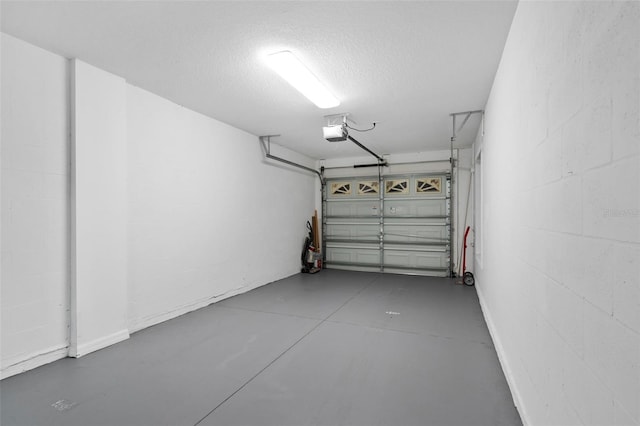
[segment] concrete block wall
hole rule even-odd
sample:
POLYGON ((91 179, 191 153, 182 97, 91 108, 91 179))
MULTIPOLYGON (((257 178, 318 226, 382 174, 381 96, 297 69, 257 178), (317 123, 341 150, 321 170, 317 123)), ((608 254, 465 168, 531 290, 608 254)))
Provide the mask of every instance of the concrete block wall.
POLYGON ((1 33, 1 100, 2 104, 1 127, 1 239, 2 245, 0 307, 1 314, 0 327, 1 369, 2 375, 13 374, 66 355, 68 343, 69 275, 69 204, 70 170, 68 65, 66 59, 1 33))
POLYGON ((75 59, 71 63, 71 156, 72 171, 71 188, 71 256, 70 339, 69 356, 79 357, 129 338, 127 319, 127 272, 128 254, 126 248, 127 226, 127 205, 126 201, 127 169, 126 83, 124 79, 75 59))
POLYGON ((485 133, 476 140, 476 194, 482 193, 476 216, 482 250, 475 262, 478 294, 518 407, 525 423, 535 425, 640 425, 640 24, 640 2, 520 2, 486 108, 485 133))

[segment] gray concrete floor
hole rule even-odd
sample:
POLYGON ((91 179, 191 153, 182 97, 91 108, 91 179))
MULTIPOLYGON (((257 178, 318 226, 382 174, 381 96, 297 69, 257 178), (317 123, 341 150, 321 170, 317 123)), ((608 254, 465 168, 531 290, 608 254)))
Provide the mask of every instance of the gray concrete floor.
POLYGON ((2 426, 19 425, 111 426, 206 425, 407 425, 521 425, 482 314, 474 288, 457 285, 445 279, 326 270, 314 275, 295 275, 134 334, 131 339, 79 359, 64 359, 0 382, 0 419, 2 426))

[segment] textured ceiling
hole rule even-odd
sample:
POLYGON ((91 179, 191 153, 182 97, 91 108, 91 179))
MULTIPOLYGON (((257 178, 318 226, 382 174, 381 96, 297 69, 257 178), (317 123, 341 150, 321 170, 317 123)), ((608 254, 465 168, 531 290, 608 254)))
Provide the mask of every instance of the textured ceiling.
MULTIPOLYGON (((125 78, 129 82, 187 107, 256 135, 277 134, 283 135, 273 141, 315 158, 333 158, 363 154, 361 150, 349 142, 330 143, 321 138, 325 115, 348 112, 359 127, 369 127, 374 120, 379 123, 375 130, 367 133, 351 133, 362 143, 380 154, 424 151, 447 148, 451 134, 451 120, 448 113, 484 108, 517 4, 513 1, 342 1, 338 2, 280 1, 215 1, 25 2, 1 1, 2 31, 69 58, 75 57, 125 78), (297 92, 266 66, 263 55, 279 50, 291 50, 321 79, 342 102, 341 106, 325 110, 318 108, 297 92)), ((457 141, 457 147, 470 145, 480 122, 477 117, 469 121, 457 141)))

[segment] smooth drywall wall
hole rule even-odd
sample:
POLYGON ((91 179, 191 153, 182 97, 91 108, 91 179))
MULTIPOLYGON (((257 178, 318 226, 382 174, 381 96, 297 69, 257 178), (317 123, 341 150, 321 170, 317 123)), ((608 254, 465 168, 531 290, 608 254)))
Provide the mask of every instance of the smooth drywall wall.
MULTIPOLYGON (((313 216, 316 175, 276 163, 267 163, 257 137, 182 107, 130 84, 127 88, 129 234, 128 238, 129 318, 131 330, 136 330, 298 272, 300 268, 300 255, 306 231, 305 223, 313 216)), ((274 154, 312 166, 314 161, 281 148, 274 154)))
MULTIPOLYGON (((77 60, 73 62, 2 33, 2 223, 1 342, 3 378, 68 355, 78 356, 128 337, 128 329, 137 330, 222 299, 298 272, 306 221, 313 215, 316 175, 264 160, 258 138, 129 85, 121 78, 77 60), (69 134, 75 139, 72 152, 69 134), (70 309, 73 329, 70 336, 70 309)), ((272 153, 312 167, 315 161, 273 144, 272 153)))
POLYGON ((72 224, 71 241, 72 258, 71 267, 71 299, 70 356, 78 357, 128 338, 127 293, 127 252, 126 248, 127 232, 127 190, 126 83, 124 79, 75 59, 71 61, 72 174, 71 197, 71 220, 72 224))
POLYGON ((2 106, 1 125, 1 242, 2 246, 1 307, 1 376, 6 377, 41 364, 66 356, 68 341, 69 276, 68 215, 69 169, 69 133, 67 61, 63 58, 1 33, 1 100, 2 106))
POLYGON ((486 109, 484 138, 479 137, 476 145, 479 201, 476 226, 480 227, 481 250, 476 267, 478 293, 500 357, 524 421, 533 425, 640 425, 640 177, 640 2, 584 2, 520 2, 518 7, 486 109))

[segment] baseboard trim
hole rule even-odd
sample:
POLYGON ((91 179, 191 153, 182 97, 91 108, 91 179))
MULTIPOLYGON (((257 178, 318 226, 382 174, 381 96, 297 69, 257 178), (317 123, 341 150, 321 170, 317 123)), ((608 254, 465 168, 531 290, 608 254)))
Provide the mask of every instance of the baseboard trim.
POLYGON ((530 420, 520 392, 515 382, 512 370, 507 360, 502 343, 498 335, 493 321, 490 315, 486 305, 485 299, 480 287, 476 285, 476 290, 480 304, 480 306, 497 354, 499 362, 503 371, 509 387, 515 406, 519 413, 524 426, 527 426, 533 424, 530 420))
POLYGON ((128 339, 130 336, 128 329, 124 329, 108 335, 79 345, 74 349, 73 347, 69 352, 69 356, 72 357, 79 358, 93 352, 128 339))
POLYGON ((132 334, 133 333, 178 317, 205 307, 233 296, 244 293, 258 287, 246 287, 242 287, 234 288, 222 294, 191 302, 179 307, 173 309, 169 311, 134 320, 129 324, 129 328, 132 334))
POLYGON ((22 359, 15 359, 16 357, 7 361, 9 365, 0 369, 0 380, 19 374, 67 357, 68 353, 68 346, 64 345, 50 348, 39 353, 35 353, 25 357, 19 357, 22 359))
POLYGON ((133 333, 178 317, 208 306, 234 296, 239 295, 276 281, 296 275, 300 273, 298 269, 285 272, 285 276, 278 277, 274 277, 266 282, 262 283, 236 287, 228 290, 220 294, 215 295, 202 299, 190 302, 186 304, 162 313, 155 314, 140 318, 131 319, 129 325, 130 332, 133 333))

